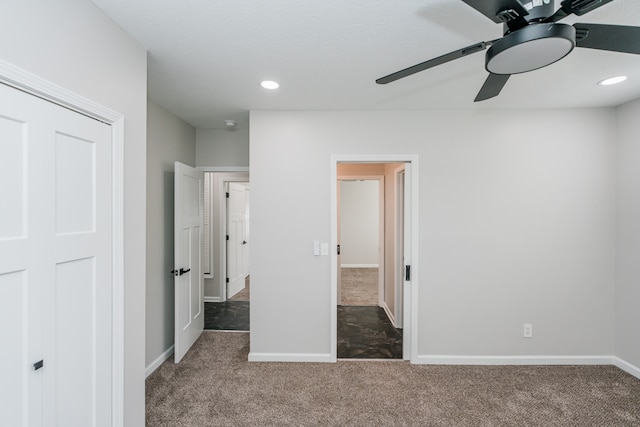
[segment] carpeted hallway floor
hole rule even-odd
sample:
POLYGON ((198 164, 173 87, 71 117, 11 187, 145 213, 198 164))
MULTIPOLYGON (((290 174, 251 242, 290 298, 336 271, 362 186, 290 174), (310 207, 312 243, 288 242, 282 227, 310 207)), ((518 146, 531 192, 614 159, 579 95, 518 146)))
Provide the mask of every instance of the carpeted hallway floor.
POLYGON ((640 426, 640 380, 612 366, 547 366, 451 366, 413 365, 399 361, 342 361, 335 364, 321 363, 248 363, 249 334, 206 331, 179 365, 169 359, 148 378, 146 384, 146 422, 148 426, 466 426, 640 426))
POLYGON ((339 304, 344 305, 365 305, 378 306, 378 268, 341 268, 341 299, 339 304))

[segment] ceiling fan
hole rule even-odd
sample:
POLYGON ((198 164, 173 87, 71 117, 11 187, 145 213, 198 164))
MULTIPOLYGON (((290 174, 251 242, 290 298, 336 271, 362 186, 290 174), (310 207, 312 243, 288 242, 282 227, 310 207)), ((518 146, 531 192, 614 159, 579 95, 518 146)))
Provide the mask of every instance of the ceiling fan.
POLYGON ((628 26, 577 23, 571 26, 557 22, 571 14, 581 16, 598 8, 614 0, 563 0, 559 9, 553 14, 553 0, 461 0, 496 23, 504 24, 504 37, 495 40, 480 42, 404 69, 375 80, 379 84, 386 84, 447 62, 487 49, 485 60, 485 68, 490 73, 474 101, 483 101, 497 96, 505 85, 511 75, 535 70, 554 63, 567 55, 576 47, 596 49, 635 54, 640 54, 640 27, 628 26))

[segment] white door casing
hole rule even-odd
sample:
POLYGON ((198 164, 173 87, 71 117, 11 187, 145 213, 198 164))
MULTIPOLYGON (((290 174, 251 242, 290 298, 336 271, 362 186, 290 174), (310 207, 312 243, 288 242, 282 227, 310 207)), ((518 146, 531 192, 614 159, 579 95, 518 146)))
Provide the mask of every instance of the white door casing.
POLYGON ((203 331, 204 325, 204 278, 202 270, 202 246, 204 209, 203 202, 203 173, 194 168, 175 161, 174 232, 175 236, 174 251, 175 321, 175 333, 174 361, 178 364, 203 331))
POLYGON ((71 425, 104 426, 116 424, 113 366, 120 361, 114 358, 113 326, 114 258, 114 207, 113 166, 114 150, 111 126, 0 83, 0 194, 4 203, 0 215, 0 338, 5 349, 0 354, 0 400, 2 404, 0 418, 10 426, 71 425))
POLYGON ((247 274, 248 248, 246 216, 247 209, 245 197, 245 185, 240 183, 231 182, 228 184, 227 213, 227 256, 226 260, 227 264, 226 272, 228 280, 227 291, 227 298, 230 298, 240 291, 244 288, 247 274))
POLYGON ((403 308, 404 304, 405 270, 404 257, 404 235, 405 231, 404 222, 404 216, 405 208, 404 204, 405 178, 404 165, 395 171, 396 186, 395 191, 396 196, 395 205, 395 240, 394 266, 395 296, 395 311, 394 316, 396 320, 396 327, 403 328, 404 322, 404 312, 403 308))
POLYGON ((411 320, 412 306, 411 308, 412 296, 412 281, 416 269, 413 264, 412 249, 412 223, 411 219, 412 209, 412 178, 411 180, 412 167, 411 163, 406 163, 403 176, 404 190, 402 195, 403 205, 402 211, 403 217, 403 263, 405 270, 401 296, 403 300, 402 306, 403 338, 403 360, 411 360, 412 350, 412 340, 414 336, 412 333, 413 324, 411 320))

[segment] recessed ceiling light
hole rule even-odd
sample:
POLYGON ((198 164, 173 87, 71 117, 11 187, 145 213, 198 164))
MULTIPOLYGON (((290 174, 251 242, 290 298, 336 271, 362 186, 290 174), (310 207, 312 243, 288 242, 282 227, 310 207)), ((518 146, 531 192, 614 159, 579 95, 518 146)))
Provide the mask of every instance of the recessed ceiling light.
POLYGON ((628 76, 616 76, 614 77, 608 78, 598 82, 599 85, 604 86, 612 85, 620 83, 626 80, 628 76))
POLYGON ((267 81, 269 80, 261 82, 261 86, 266 89, 270 89, 271 90, 276 89, 280 86, 279 85, 277 82, 273 81, 267 81))

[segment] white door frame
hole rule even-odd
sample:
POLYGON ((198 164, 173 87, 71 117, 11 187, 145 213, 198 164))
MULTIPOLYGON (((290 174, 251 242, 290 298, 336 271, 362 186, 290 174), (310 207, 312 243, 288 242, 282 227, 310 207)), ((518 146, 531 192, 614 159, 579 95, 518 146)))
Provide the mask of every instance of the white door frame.
POLYGON ((393 201, 395 206, 395 214, 394 212, 395 221, 394 225, 395 229, 395 248, 393 256, 394 260, 394 270, 393 272, 395 292, 394 316, 399 327, 403 328, 403 304, 397 303, 404 300, 404 276, 405 276, 403 255, 404 253, 404 211, 405 207, 404 198, 405 184, 404 186, 405 166, 403 165, 395 168, 393 172, 395 177, 395 200, 393 201), (398 178, 401 174, 403 177, 402 183, 398 178))
MULTIPOLYGON (((378 215, 379 219, 378 230, 379 235, 378 244, 378 306, 388 309, 384 300, 385 268, 385 195, 385 175, 346 175, 339 175, 337 178, 338 181, 350 181, 355 180, 374 181, 378 181, 378 215)), ((341 302, 341 294, 338 292, 337 296, 339 305, 341 302)), ((340 282, 337 289, 340 290, 340 282)), ((339 193, 335 195, 338 197, 339 193)))
POLYGON ((108 124, 112 129, 112 222, 112 246, 113 254, 112 277, 112 375, 112 418, 114 426, 124 426, 124 185, 124 116, 103 106, 6 62, 0 60, 0 82, 48 101, 108 124))
MULTIPOLYGON (((411 163, 410 186, 410 194, 404 196, 411 201, 409 217, 411 222, 411 232, 414 237, 411 241, 411 268, 412 278, 410 288, 409 304, 405 304, 404 309, 410 324, 404 324, 404 333, 403 340, 409 340, 407 344, 410 350, 410 357, 403 353, 403 358, 408 359, 413 363, 417 363, 418 328, 418 313, 417 309, 418 297, 419 266, 418 259, 418 238, 419 234, 418 225, 418 155, 368 154, 361 155, 332 155, 330 162, 331 171, 330 175, 331 183, 330 205, 331 225, 331 246, 334 250, 337 244, 337 190, 338 182, 337 167, 338 163, 411 163)), ((330 308, 331 330, 330 337, 331 361, 337 361, 337 258, 336 251, 331 250, 331 289, 330 308)))
MULTIPOLYGON (((219 271, 214 271, 214 280, 216 280, 219 288, 219 299, 214 302, 223 302, 227 300, 226 295, 226 241, 222 236, 226 236, 226 219, 227 215, 226 211, 225 188, 227 183, 232 182, 250 182, 249 171, 249 167, 196 167, 202 172, 238 174, 235 176, 224 176, 219 180, 217 190, 219 211, 215 214, 211 208, 210 213, 213 217, 217 213, 218 219, 218 246, 216 256, 219 261, 219 271)), ((213 241, 215 221, 210 221, 211 226, 210 235, 210 240, 215 244, 213 241)), ((213 302, 215 301, 205 295, 205 302, 213 302)))

